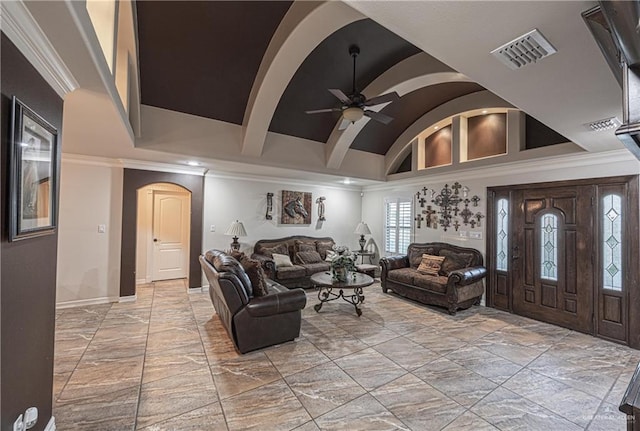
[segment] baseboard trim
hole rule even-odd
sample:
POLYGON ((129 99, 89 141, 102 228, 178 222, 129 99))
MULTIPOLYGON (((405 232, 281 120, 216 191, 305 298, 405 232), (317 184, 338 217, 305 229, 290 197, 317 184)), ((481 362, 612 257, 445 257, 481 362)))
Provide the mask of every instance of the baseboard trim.
POLYGON ((189 294, 196 293, 200 293, 205 292, 205 287, 207 287, 206 288, 208 292, 208 286, 203 286, 199 287, 188 288, 188 292, 189 294))
POLYGON ((44 431, 56 431, 55 418, 56 417, 52 416, 49 421, 44 431))
POLYGON ((117 302, 123 303, 130 302, 135 302, 137 299, 137 294, 133 294, 135 295, 125 296, 121 296, 117 302))
POLYGON ((79 300, 67 301, 61 302, 56 304, 56 309, 65 309, 69 308, 85 306, 119 302, 119 297, 98 297, 100 298, 95 298, 79 300))

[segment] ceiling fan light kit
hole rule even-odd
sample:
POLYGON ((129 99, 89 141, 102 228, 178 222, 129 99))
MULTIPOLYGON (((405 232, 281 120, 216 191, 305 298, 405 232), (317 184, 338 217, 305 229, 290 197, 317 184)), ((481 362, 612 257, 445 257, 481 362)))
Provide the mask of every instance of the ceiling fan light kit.
POLYGON ((357 107, 349 107, 342 111, 342 113, 343 117, 353 123, 359 120, 364 116, 364 112, 361 108, 357 107))
POLYGON ((360 120, 364 115, 385 125, 391 122, 393 118, 382 113, 366 109, 366 107, 392 102, 400 98, 397 92, 392 92, 368 99, 356 89, 356 58, 360 52, 358 45, 350 45, 349 52, 353 59, 352 91, 349 95, 345 94, 341 89, 328 89, 343 105, 339 108, 330 108, 304 111, 308 114, 335 112, 341 112, 342 116, 342 120, 338 130, 344 130, 348 125, 360 120))

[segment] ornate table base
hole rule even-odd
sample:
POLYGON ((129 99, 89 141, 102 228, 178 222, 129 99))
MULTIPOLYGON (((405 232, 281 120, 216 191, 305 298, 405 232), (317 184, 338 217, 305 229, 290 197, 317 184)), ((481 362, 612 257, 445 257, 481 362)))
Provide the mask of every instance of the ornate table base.
POLYGON ((315 312, 319 312, 322 307, 323 303, 335 300, 340 298, 354 305, 357 315, 361 317, 362 312, 358 305, 364 302, 365 298, 363 294, 363 287, 356 287, 352 288, 354 294, 348 295, 350 294, 345 295, 342 288, 338 289, 330 286, 319 286, 318 297, 321 303, 314 305, 315 312), (335 289, 340 291, 337 294, 332 291, 335 289))

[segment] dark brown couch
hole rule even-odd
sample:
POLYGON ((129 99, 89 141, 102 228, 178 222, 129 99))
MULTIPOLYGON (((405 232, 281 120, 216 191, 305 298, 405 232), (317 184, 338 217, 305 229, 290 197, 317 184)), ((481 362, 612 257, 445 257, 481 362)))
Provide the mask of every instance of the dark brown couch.
POLYGON ((409 245, 407 255, 384 257, 380 261, 382 267, 381 278, 382 291, 386 293, 389 289, 399 295, 427 304, 446 307, 450 314, 455 314, 457 310, 467 308, 475 304, 479 304, 484 292, 483 280, 487 273, 481 253, 475 249, 460 247, 446 243, 434 242, 432 243, 414 243, 409 245), (416 271, 424 254, 446 256, 438 276, 426 275, 416 271))
POLYGON ((306 293, 301 289, 289 289, 271 280, 266 280, 268 292, 266 296, 254 296, 251 283, 243 268, 237 260, 219 250, 211 250, 198 258, 209 283, 209 294, 215 309, 234 344, 239 352, 243 353, 292 340, 299 336, 301 324, 301 310, 306 306, 306 293))
POLYGON ((266 275, 271 279, 287 287, 302 287, 304 288, 313 287, 310 279, 311 275, 320 272, 329 271, 331 265, 324 260, 326 257, 326 251, 330 250, 335 243, 333 239, 329 237, 311 237, 298 235, 275 239, 271 239, 259 240, 254 247, 254 252, 251 257, 261 262, 266 275), (296 255, 299 250, 316 250, 320 256, 321 261, 313 263, 303 263, 298 260, 296 255), (272 257, 273 252, 280 254, 288 254, 293 264, 293 267, 276 267, 272 257))

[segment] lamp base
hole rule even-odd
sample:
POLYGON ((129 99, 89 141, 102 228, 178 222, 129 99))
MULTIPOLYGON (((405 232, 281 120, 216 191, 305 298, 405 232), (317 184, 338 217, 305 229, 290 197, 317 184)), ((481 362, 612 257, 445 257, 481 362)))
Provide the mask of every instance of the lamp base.
POLYGON ((233 241, 230 245, 232 251, 239 251, 240 249, 240 244, 238 241, 238 237, 233 236, 233 241))
POLYGON ((364 235, 361 235, 361 238, 359 239, 360 251, 363 252, 364 252, 364 248, 366 244, 366 240, 364 235))

